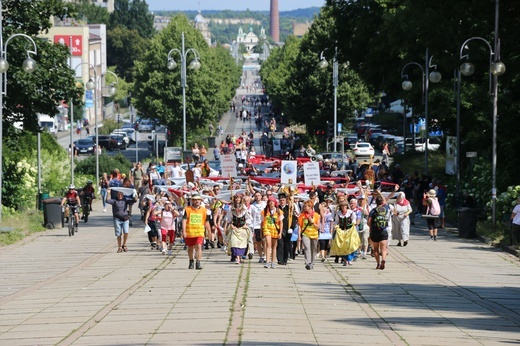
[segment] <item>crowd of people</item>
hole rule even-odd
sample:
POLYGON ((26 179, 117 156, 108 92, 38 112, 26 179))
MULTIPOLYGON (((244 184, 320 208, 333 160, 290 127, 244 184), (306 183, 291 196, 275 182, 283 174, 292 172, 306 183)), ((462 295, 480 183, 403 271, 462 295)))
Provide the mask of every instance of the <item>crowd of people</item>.
POLYGON ((179 165, 167 166, 160 162, 143 168, 141 163, 136 163, 127 175, 116 169, 109 175, 105 173, 100 182, 104 213, 108 204, 112 207, 115 234, 118 240, 118 252, 126 252, 129 228, 132 224, 132 209, 138 209, 145 228, 151 249, 171 257, 175 242, 180 243, 189 253, 189 268, 202 269, 201 254, 204 249, 220 248, 229 255, 229 260, 238 264, 256 257, 258 262, 266 268, 283 266, 303 255, 303 264, 308 271, 313 269, 316 261, 326 262, 330 259, 345 266, 352 266, 356 260, 374 256, 377 270, 385 270, 389 243, 393 239, 397 246, 407 246, 410 241, 410 225, 414 223, 416 214, 424 215, 433 241, 437 240, 439 226, 444 228, 443 208, 446 190, 440 181, 423 177, 400 174, 400 166, 386 172, 387 183, 374 183, 374 179, 360 179, 353 183, 346 180, 314 186, 305 193, 295 185, 261 184, 252 178, 244 181, 212 181, 200 176, 187 183, 173 177, 186 177, 179 165))

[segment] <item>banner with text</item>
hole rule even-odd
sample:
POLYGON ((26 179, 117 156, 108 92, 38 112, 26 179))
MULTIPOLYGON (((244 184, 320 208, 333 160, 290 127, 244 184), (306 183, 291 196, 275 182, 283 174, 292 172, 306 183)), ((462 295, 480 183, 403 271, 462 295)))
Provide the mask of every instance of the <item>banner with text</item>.
POLYGON ((320 184, 320 172, 319 163, 315 161, 313 162, 307 162, 303 164, 304 170, 304 177, 305 185, 308 186, 314 185, 316 186, 320 184))

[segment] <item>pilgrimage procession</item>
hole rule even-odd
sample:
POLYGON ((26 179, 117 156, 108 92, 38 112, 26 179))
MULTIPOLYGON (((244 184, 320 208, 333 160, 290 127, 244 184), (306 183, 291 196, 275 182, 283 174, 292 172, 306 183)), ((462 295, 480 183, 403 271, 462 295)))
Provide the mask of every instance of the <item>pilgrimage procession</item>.
POLYGON ((466 15, 469 0, 453 6, 449 13, 430 5, 401 0, 392 11, 376 0, 369 6, 347 1, 271 1, 252 11, 253 2, 199 2, 197 10, 189 0, 171 4, 157 0, 55 1, 24 2, 0 0, 1 85, 0 104, 0 345, 496 345, 520 343, 520 187, 516 173, 516 136, 505 127, 517 128, 513 98, 516 51, 512 49, 518 9, 497 0, 477 5, 476 14, 466 15), (443 38, 430 38, 423 30, 439 35, 430 22, 451 18, 474 27, 441 29, 443 38), (405 17, 418 31, 412 35, 401 27, 405 17), (497 141, 498 103, 501 111, 498 135, 509 138, 497 141), (443 65, 456 59, 455 74, 443 65), (448 34, 455 42, 455 49, 445 41, 448 34))

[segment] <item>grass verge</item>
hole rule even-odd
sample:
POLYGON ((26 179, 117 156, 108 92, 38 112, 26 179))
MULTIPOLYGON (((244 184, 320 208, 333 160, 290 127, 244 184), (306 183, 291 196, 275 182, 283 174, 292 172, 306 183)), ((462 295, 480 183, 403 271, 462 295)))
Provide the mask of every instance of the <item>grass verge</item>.
POLYGON ((0 246, 4 246, 13 244, 34 233, 44 231, 45 229, 43 225, 43 212, 36 210, 28 210, 30 211, 19 212, 8 214, 3 216, 2 225, 2 229, 12 228, 13 230, 9 232, 4 232, 0 233, 0 246))

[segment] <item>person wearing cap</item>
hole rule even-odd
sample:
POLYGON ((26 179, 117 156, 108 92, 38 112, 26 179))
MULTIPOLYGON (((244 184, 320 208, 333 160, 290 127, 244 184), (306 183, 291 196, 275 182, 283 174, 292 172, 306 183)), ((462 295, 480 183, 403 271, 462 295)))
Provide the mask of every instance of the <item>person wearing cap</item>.
POLYGON ((289 257, 292 253, 292 241, 291 243, 292 234, 297 224, 297 218, 295 214, 295 209, 294 205, 289 196, 284 193, 278 195, 280 204, 279 209, 283 212, 282 229, 282 238, 278 241, 277 250, 277 259, 279 265, 287 265, 289 257))
POLYGON ((72 212, 74 216, 76 221, 76 225, 79 225, 79 212, 78 214, 79 209, 78 209, 81 204, 80 198, 73 184, 72 184, 68 186, 68 190, 65 195, 66 196, 62 199, 61 206, 62 207, 64 207, 66 203, 68 209, 68 213, 66 210, 65 214, 70 216, 71 211, 72 212))
POLYGON ((233 261, 237 264, 241 264, 247 253, 250 238, 250 230, 249 226, 251 223, 251 216, 243 201, 243 196, 240 192, 233 196, 233 200, 229 211, 226 215, 226 235, 228 239, 228 248, 231 252, 231 261, 233 261))
POLYGON ((268 198, 266 206, 262 212, 262 234, 265 240, 266 263, 263 267, 275 269, 276 265, 275 259, 278 240, 282 238, 283 218, 283 212, 279 209, 277 200, 272 196, 268 198))
MULTIPOLYGON (((433 204, 435 203, 440 208, 436 195, 437 195, 437 191, 431 188, 428 192, 424 193, 423 202, 426 207, 426 214, 429 214, 433 204)), ((430 241, 437 241, 439 218, 427 218, 426 220, 430 235, 430 241)))
POLYGON ((161 212, 161 219, 160 223, 161 229, 162 251, 163 256, 167 250, 168 256, 172 256, 172 247, 174 243, 175 239, 175 219, 179 216, 179 212, 173 208, 172 204, 168 199, 164 203, 164 208, 161 212), (165 244, 168 238, 168 249, 166 250, 167 245, 165 244))
POLYGON ((193 193, 191 196, 191 205, 185 208, 183 216, 182 227, 185 243, 188 249, 189 263, 189 269, 193 269, 194 267, 198 270, 202 269, 200 262, 202 254, 202 245, 204 241, 206 230, 210 231, 210 225, 207 216, 206 208, 201 205, 202 201, 202 197, 197 193, 193 193), (196 259, 195 267, 194 264, 194 260, 196 259))
POLYGON ((112 205, 112 209, 114 225, 115 235, 117 238, 118 248, 117 252, 120 253, 123 251, 127 253, 128 249, 126 245, 128 237, 129 229, 129 221, 130 217, 128 212, 130 201, 126 199, 122 191, 116 191, 117 197, 116 199, 109 198, 110 192, 109 188, 109 194, 107 194, 107 204, 112 205))

